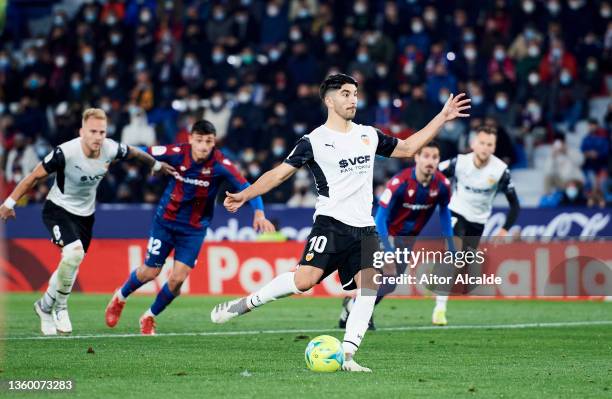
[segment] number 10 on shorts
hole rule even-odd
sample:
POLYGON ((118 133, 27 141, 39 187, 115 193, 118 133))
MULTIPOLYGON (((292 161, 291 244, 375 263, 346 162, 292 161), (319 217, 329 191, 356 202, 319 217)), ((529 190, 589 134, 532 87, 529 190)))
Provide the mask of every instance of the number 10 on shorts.
POLYGON ((318 253, 323 253, 327 243, 327 237, 325 236, 313 236, 309 241, 310 245, 308 251, 314 251, 318 253))

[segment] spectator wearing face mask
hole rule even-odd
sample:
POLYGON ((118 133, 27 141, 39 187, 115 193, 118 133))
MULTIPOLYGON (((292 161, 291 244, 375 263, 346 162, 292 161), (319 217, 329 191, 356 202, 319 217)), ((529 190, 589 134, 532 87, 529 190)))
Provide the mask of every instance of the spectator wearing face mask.
POLYGON ((517 105, 511 101, 507 92, 499 91, 495 95, 493 104, 490 105, 487 115, 492 117, 507 131, 512 131, 517 123, 517 105))
POLYGON ((18 183, 27 175, 32 171, 39 161, 38 155, 37 155, 33 145, 29 144, 25 135, 21 133, 16 133, 13 138, 13 146, 6 156, 5 177, 7 186, 7 192, 11 192, 18 183))
POLYGON ((505 47, 501 44, 497 44, 494 49, 492 58, 489 60, 488 67, 488 74, 489 78, 496 73, 501 74, 506 82, 512 82, 512 83, 516 81, 516 72, 513 60, 507 56, 505 47))
POLYGON ((475 82, 470 82, 468 85, 468 90, 471 101, 471 105, 470 114, 472 118, 483 118, 486 114, 488 105, 485 100, 485 95, 482 89, 481 85, 475 82))
POLYGON ((526 25, 534 27, 543 26, 545 22, 544 19, 542 5, 538 0, 522 0, 516 4, 512 11, 512 23, 511 30, 513 36, 519 36, 521 32, 521 27, 526 25))
MULTIPOLYGON (((523 104, 527 102, 528 99, 532 98, 544 108, 544 112, 548 110, 546 108, 549 103, 550 90, 549 86, 540 80, 540 76, 536 70, 529 71, 526 81, 519 83, 516 100, 519 104, 523 104)), ((545 113, 546 119, 548 119, 548 115, 545 113)))
POLYGON ((422 83, 425 76, 425 55, 417 49, 415 45, 411 44, 405 46, 403 52, 397 56, 397 65, 399 80, 403 82, 418 84, 422 83))
POLYGON ((552 93, 553 109, 554 120, 566 124, 571 131, 573 131, 577 122, 583 115, 587 92, 586 86, 580 82, 575 81, 569 70, 563 68, 560 72, 556 89, 552 93))
MULTIPOLYGON (((517 83, 520 85, 526 84, 532 71, 537 71, 541 62, 542 57, 541 54, 541 41, 534 39, 527 42, 525 54, 517 59, 516 66, 517 83)), ((540 76, 538 76, 538 81, 540 80, 540 76)))
POLYGON ((229 104, 225 97, 224 93, 216 90, 211 97, 208 105, 204 109, 204 113, 203 117, 212 123, 216 128, 216 137, 218 141, 223 141, 227 134, 231 113, 231 109, 229 104))
POLYGON ((597 57, 591 56, 586 58, 586 62, 582 68, 580 72, 580 80, 585 84, 588 91, 589 96, 600 95, 606 95, 606 89, 603 80, 603 73, 601 70, 601 64, 597 57))
POLYGON ((431 43, 431 39, 428 33, 425 29, 423 21, 419 16, 413 16, 410 21, 409 29, 409 33, 400 37, 399 44, 399 48, 403 48, 408 45, 414 45, 419 52, 425 53, 429 50, 431 43))
POLYGON ((417 131, 427 124, 428 121, 435 115, 437 107, 433 106, 427 99, 425 95, 425 91, 423 85, 417 85, 412 88, 410 101, 404 107, 401 119, 412 131, 417 131))
POLYGON ((605 129, 601 128, 596 120, 592 119, 589 122, 589 133, 583 140, 581 146, 581 150, 584 155, 585 159, 583 166, 583 170, 587 177, 587 186, 591 188, 598 185, 602 178, 607 165, 610 154, 610 140, 608 134, 605 129))
POLYGON ((260 44, 264 46, 269 45, 274 45, 287 40, 289 29, 289 21, 287 17, 288 11, 287 2, 273 1, 268 1, 261 21, 260 44))
POLYGON ((463 81, 474 80, 481 80, 484 75, 485 77, 486 68, 484 63, 479 55, 477 46, 473 43, 466 43, 464 46, 463 51, 456 62, 451 65, 453 65, 453 69, 456 73, 459 79, 463 81))
POLYGON ((577 206, 586 206, 587 200, 582 188, 582 186, 579 181, 571 181, 566 184, 562 193, 560 202, 559 203, 560 206, 576 207, 577 206))
POLYGON ((525 150, 529 160, 531 156, 534 146, 544 141, 547 133, 543 110, 541 104, 531 97, 525 105, 520 113, 520 120, 518 128, 518 138, 525 150))
POLYGON ((156 137, 154 129, 148 124, 146 115, 142 109, 135 105, 130 105, 130 123, 123 128, 121 135, 121 142, 127 145, 138 146, 152 146, 156 144, 156 137))
POLYGON ((396 43, 403 30, 397 5, 396 3, 391 1, 386 1, 384 7, 384 12, 382 26, 382 32, 388 37, 396 43))
POLYGON ((92 94, 91 90, 90 85, 85 82, 82 77, 80 73, 75 72, 70 75, 69 87, 68 85, 66 99, 71 103, 84 103, 88 102, 92 100, 92 94))
POLYGON ((507 52, 507 56, 515 60, 521 60, 529 55, 529 46, 533 43, 537 43, 541 42, 542 38, 541 34, 536 30, 536 26, 532 24, 527 24, 523 30, 523 31, 518 33, 513 41, 510 45, 507 52))
POLYGON ((360 45, 357 49, 354 59, 349 65, 349 69, 358 71, 367 79, 374 76, 375 70, 375 63, 371 59, 368 49, 367 45, 360 45))
POLYGON ((555 37, 551 42, 550 50, 542 59, 539 66, 539 71, 541 80, 547 83, 554 83, 560 76, 562 70, 566 70, 569 74, 571 78, 575 78, 577 73, 577 63, 575 57, 570 52, 566 50, 562 41, 555 37))
POLYGON ((550 154, 545 163, 544 172, 546 174, 545 183, 545 189, 547 194, 562 190, 571 182, 577 182, 582 186, 584 183, 584 176, 581 167, 584 161, 584 156, 580 151, 570 146, 566 145, 564 135, 558 134, 553 143, 550 154))
POLYGON ((311 188, 311 183, 309 178, 307 174, 302 174, 298 171, 295 178, 294 183, 293 194, 287 202, 287 207, 314 207, 316 200, 316 196, 311 188))
POLYGON ((457 93, 457 81, 454 75, 453 75, 447 71, 447 67, 445 63, 438 63, 434 70, 434 74, 429 77, 426 84, 427 90, 427 97, 429 101, 437 106, 443 105, 448 97, 449 93, 457 93))

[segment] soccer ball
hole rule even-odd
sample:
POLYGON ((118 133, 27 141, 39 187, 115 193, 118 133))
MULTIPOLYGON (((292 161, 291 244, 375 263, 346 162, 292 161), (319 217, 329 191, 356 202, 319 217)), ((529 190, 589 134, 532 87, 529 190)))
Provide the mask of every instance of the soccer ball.
POLYGON ((325 335, 316 337, 310 341, 305 351, 305 360, 308 368, 313 371, 320 372, 333 372, 337 371, 341 368, 344 361, 344 353, 341 342, 333 336, 325 335))

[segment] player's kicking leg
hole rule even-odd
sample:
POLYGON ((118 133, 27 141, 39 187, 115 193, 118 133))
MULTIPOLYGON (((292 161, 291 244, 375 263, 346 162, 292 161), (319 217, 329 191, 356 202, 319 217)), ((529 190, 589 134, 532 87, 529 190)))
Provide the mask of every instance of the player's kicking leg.
MULTIPOLYGON (((294 294, 304 293, 318 283, 323 275, 324 270, 313 266, 299 266, 296 272, 289 272, 281 274, 275 278, 269 283, 256 292, 247 296, 219 304, 212 309, 211 316, 212 322, 220 324, 225 323, 234 318, 249 312, 254 309, 272 301, 294 294)), ((367 296, 357 295, 353 309, 347 321, 347 327, 343 345, 346 359, 342 369, 348 371, 371 371, 370 369, 360 366, 354 361, 353 357, 368 327, 368 323, 373 311, 375 295, 367 296)), ((359 273, 356 277, 357 282, 359 278, 359 273)))
POLYGON ((211 322, 219 324, 225 323, 236 317, 249 312, 255 308, 262 306, 267 303, 294 294, 298 294, 306 291, 313 287, 323 275, 323 269, 311 266, 299 266, 296 272, 288 272, 280 274, 258 291, 247 296, 219 304, 212 309, 211 314, 211 322))

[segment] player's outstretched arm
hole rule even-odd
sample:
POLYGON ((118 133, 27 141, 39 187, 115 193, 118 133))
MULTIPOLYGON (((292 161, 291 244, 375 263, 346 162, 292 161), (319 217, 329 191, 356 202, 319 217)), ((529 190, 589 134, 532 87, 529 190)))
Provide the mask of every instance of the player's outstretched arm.
POLYGON ((456 96, 450 95, 443 108, 425 127, 406 139, 399 141, 390 157, 402 158, 413 157, 417 151, 434 138, 442 127, 444 123, 459 118, 463 118, 471 116, 466 111, 471 107, 469 104, 471 100, 465 97, 465 92, 456 96))
POLYGON ((5 220, 15 217, 14 205, 24 194, 31 190, 38 181, 48 176, 47 172, 41 163, 39 163, 30 174, 20 181, 13 191, 0 207, 0 219, 5 220))
POLYGON ((226 192, 227 197, 224 201, 225 208, 232 213, 237 211, 245 202, 268 192, 279 185, 293 175, 298 169, 286 163, 281 163, 280 165, 265 173, 254 183, 242 191, 237 193, 232 193, 226 192))
POLYGON ((175 168, 165 162, 158 161, 154 157, 138 148, 133 146, 129 146, 129 151, 126 159, 135 159, 139 160, 149 166, 154 173, 159 172, 166 174, 171 174, 176 172, 175 168))

